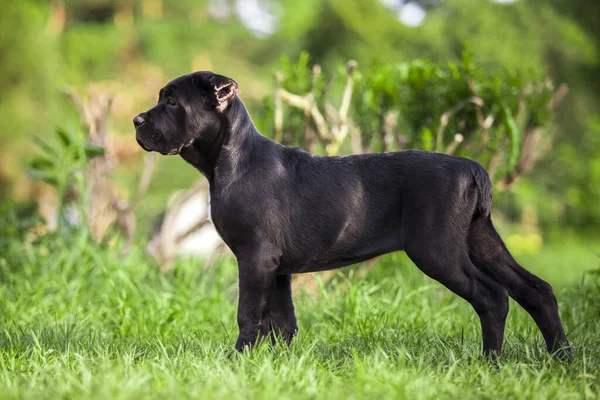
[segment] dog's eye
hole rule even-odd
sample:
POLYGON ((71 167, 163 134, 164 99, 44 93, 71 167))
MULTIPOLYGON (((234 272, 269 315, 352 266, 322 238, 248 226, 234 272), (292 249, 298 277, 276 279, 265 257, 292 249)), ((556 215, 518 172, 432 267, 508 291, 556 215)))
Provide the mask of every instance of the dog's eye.
POLYGON ((166 101, 167 104, 171 106, 175 106, 177 104, 173 99, 169 98, 166 101))

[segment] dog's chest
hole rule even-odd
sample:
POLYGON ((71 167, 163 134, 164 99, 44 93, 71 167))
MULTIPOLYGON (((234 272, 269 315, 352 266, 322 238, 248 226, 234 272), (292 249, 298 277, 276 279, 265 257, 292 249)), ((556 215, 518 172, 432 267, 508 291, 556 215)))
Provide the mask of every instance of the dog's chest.
POLYGON ((231 247, 230 238, 227 234, 227 230, 223 228, 227 227, 227 219, 224 220, 223 209, 220 202, 213 204, 213 197, 215 197, 211 195, 211 188, 209 187, 207 207, 207 219, 214 227, 217 232, 221 238, 227 245, 231 247))

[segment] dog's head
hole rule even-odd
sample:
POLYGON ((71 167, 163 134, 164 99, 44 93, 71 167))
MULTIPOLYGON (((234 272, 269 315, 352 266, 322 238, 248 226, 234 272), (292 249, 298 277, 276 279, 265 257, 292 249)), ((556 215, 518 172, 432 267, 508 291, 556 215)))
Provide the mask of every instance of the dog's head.
POLYGON ((189 145, 196 140, 218 132, 223 117, 234 100, 238 91, 238 85, 233 79, 207 71, 199 71, 175 79, 160 90, 158 104, 146 112, 140 114, 133 119, 136 132, 136 140, 145 151, 155 151, 164 155, 169 154, 179 154, 182 148, 189 145))

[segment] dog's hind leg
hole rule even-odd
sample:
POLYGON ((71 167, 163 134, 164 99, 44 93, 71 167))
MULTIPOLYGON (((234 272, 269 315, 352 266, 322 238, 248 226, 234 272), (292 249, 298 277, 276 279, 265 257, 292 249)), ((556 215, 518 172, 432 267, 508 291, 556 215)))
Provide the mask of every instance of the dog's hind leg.
POLYGON ((442 238, 435 240, 429 240, 414 241, 406 248, 406 253, 421 271, 470 303, 480 318, 482 332, 483 354, 494 359, 501 351, 503 342, 505 323, 508 310, 508 294, 504 288, 475 267, 469 258, 467 250, 466 239, 464 244, 457 243, 449 238, 442 238))
POLYGON ((285 342, 289 344, 298 330, 294 309, 292 294, 292 275, 276 275, 273 279, 271 286, 267 307, 263 320, 269 321, 271 333, 274 341, 279 334, 285 342))
POLYGON ((530 314, 539 328, 545 340, 548 351, 564 359, 571 359, 571 350, 560 320, 557 303, 552 288, 548 283, 526 270, 517 263, 505 246, 501 238, 494 228, 490 216, 475 219, 471 224, 468 238, 470 257, 474 264, 487 275, 507 289, 510 296, 530 314))

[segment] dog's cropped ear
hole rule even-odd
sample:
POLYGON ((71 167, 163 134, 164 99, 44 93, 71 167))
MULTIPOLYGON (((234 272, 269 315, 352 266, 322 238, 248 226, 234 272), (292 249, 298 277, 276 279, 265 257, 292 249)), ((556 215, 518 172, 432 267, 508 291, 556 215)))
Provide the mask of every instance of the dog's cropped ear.
POLYGON ((214 75, 208 79, 211 84, 214 91, 215 98, 216 102, 216 109, 220 112, 224 112, 231 103, 239 91, 238 85, 233 79, 220 75, 214 75))

